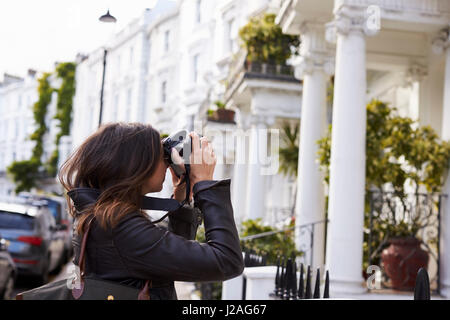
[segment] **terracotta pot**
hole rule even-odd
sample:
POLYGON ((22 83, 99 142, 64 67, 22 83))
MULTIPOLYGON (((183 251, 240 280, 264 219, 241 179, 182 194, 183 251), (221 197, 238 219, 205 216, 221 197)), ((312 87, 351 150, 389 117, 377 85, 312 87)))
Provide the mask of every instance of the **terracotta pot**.
POLYGON ((415 282, 418 270, 422 267, 427 269, 429 258, 429 253, 420 248, 420 241, 413 237, 409 237, 405 238, 393 238, 389 240, 390 246, 382 251, 381 257, 384 267, 384 269, 391 281, 392 287, 399 290, 412 290, 415 286, 415 282))
POLYGON ((215 112, 217 112, 217 121, 227 123, 234 123, 234 121, 235 111, 227 109, 219 109, 215 112))

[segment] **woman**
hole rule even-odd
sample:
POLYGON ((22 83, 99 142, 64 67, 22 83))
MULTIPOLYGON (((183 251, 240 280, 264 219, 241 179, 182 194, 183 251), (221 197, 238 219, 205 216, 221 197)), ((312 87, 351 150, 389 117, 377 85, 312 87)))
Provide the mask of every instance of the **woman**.
MULTIPOLYGON (((191 132, 193 146, 190 175, 191 187, 190 199, 194 201, 194 206, 186 204, 179 209, 169 213, 169 230, 153 224, 141 209, 141 200, 144 194, 161 191, 168 166, 164 159, 160 135, 152 126, 138 123, 128 124, 116 123, 103 126, 86 140, 61 168, 59 179, 66 190, 79 193, 73 203, 68 199, 70 210, 75 222, 74 240, 75 264, 78 264, 81 237, 87 222, 94 217, 87 243, 85 267, 85 275, 121 283, 141 289, 146 281, 151 280, 150 299, 177 299, 173 281, 221 281, 238 276, 243 270, 243 261, 230 198, 230 180, 213 181, 213 174, 216 162, 214 152, 208 140, 191 132), (207 243, 193 241, 203 216, 207 243), (88 191, 94 189, 100 190, 98 196, 94 197, 88 191)), ((174 186, 173 198, 181 202, 186 196, 185 186, 171 169, 174 186)), ((183 165, 181 157, 173 149, 172 160, 183 165)))

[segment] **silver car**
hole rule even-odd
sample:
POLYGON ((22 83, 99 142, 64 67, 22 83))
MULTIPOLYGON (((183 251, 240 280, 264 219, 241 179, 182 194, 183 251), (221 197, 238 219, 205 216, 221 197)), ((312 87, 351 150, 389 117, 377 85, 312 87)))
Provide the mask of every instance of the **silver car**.
POLYGON ((18 271, 19 275, 28 275, 37 276, 40 284, 45 284, 48 280, 48 274, 52 271, 59 268, 63 262, 64 252, 64 239, 57 234, 66 226, 57 226, 54 217, 44 202, 35 202, 31 204, 0 203, 0 233, 2 237, 9 241, 9 245, 8 250, 12 257, 18 271))
POLYGON ((16 267, 7 249, 10 243, 0 235, 0 300, 4 299, 9 300, 13 299, 13 292, 17 271, 16 267))

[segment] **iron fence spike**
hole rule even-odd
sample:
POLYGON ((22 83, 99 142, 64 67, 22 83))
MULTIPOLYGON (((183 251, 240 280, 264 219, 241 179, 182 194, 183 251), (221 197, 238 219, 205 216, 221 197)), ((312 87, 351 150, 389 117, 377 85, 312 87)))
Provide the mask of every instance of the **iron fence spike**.
POLYGON ((316 273, 316 278, 314 291, 313 296, 314 299, 319 299, 320 297, 320 270, 318 267, 316 273))
POLYGON ((293 276, 292 283, 292 291, 291 298, 294 300, 298 299, 297 298, 297 265, 294 259, 293 266, 293 273, 292 278, 293 276))
POLYGON ((308 265, 307 271, 306 282, 305 299, 311 299, 311 275, 310 266, 308 265))
POLYGON ((324 299, 328 299, 330 298, 329 291, 329 273, 327 269, 326 274, 324 289, 324 293, 323 297, 324 299))
POLYGON ((301 264, 300 272, 300 276, 299 283, 298 292, 297 294, 299 299, 304 299, 304 268, 303 264, 301 264))
POLYGON ((416 282, 414 292, 414 300, 430 300, 430 289, 429 278, 428 273, 425 268, 420 268, 417 275, 416 280, 416 282))

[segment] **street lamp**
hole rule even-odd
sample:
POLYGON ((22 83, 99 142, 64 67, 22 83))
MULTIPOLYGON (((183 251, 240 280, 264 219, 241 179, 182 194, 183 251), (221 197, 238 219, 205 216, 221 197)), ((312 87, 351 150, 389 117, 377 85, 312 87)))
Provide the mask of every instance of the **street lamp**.
MULTIPOLYGON (((102 80, 100 98, 100 105, 99 118, 98 127, 100 127, 102 120, 103 105, 104 85, 105 80, 106 62, 107 54, 108 52, 105 46, 104 50, 103 59, 103 65, 102 80)), ((110 15, 109 10, 110 9, 108 9, 106 14, 103 15, 99 17, 99 21, 103 22, 104 23, 115 23, 117 20, 114 16, 110 15)))

